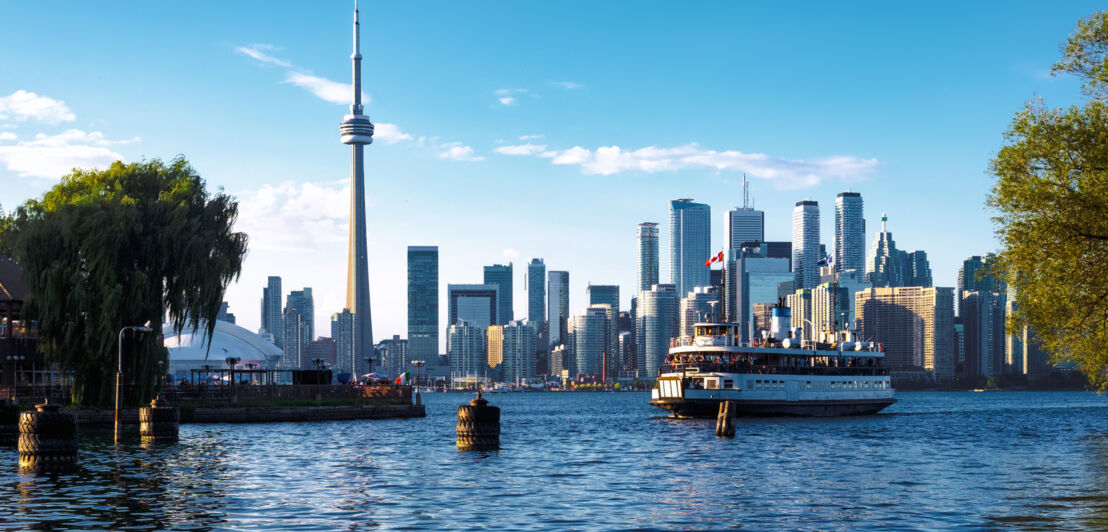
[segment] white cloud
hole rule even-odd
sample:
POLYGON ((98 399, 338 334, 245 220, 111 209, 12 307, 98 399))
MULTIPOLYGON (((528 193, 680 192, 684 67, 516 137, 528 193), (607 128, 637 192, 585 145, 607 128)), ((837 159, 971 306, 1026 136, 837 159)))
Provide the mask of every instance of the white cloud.
POLYGON ((439 158, 461 161, 480 161, 485 158, 481 156, 475 156, 473 148, 460 142, 451 142, 442 145, 443 150, 438 154, 439 158))
POLYGON ((70 129, 56 135, 37 134, 33 140, 16 142, 16 144, 0 146, 0 160, 11 171, 25 177, 58 178, 76 168, 103 168, 118 160, 124 160, 123 156, 106 147, 115 144, 123 144, 140 141, 137 137, 131 140, 119 141, 106 140, 101 132, 86 133, 76 129, 70 129))
POLYGON ((507 258, 514 259, 518 259, 520 256, 520 252, 513 248, 507 248, 502 251, 502 254, 507 258))
POLYGON ((508 106, 515 105, 517 101, 515 97, 501 97, 497 99, 502 105, 508 106))
POLYGON ((52 124, 64 121, 75 121, 75 116, 69 109, 64 102, 24 90, 18 90, 7 97, 0 97, 0 119, 13 119, 19 121, 25 121, 32 119, 52 124))
POLYGON ((389 144, 394 144, 406 140, 413 140, 412 135, 402 132, 396 124, 382 123, 376 123, 375 128, 374 137, 389 144))
POLYGON ((528 89, 522 88, 502 88, 494 91, 494 95, 498 97, 497 99, 500 104, 507 106, 512 106, 518 104, 518 96, 527 94, 531 94, 534 98, 539 96, 533 93, 528 89))
MULTIPOLYGON (((311 75, 297 72, 289 72, 284 82, 293 84, 306 89, 319 98, 330 103, 341 104, 350 104, 352 100, 353 88, 352 84, 342 83, 311 75)), ((363 104, 368 104, 370 100, 369 96, 363 92, 362 96, 363 104)))
POLYGON ((605 146, 592 150, 577 146, 569 149, 544 151, 544 149, 516 147, 514 155, 532 155, 551 159, 552 164, 580 166, 583 174, 609 175, 635 171, 649 173, 695 169, 743 172, 755 177, 772 180, 784 188, 796 188, 816 185, 828 179, 856 180, 874 172, 883 165, 876 160, 849 156, 835 156, 806 160, 775 157, 759 153, 745 153, 735 150, 720 151, 705 149, 694 143, 670 148, 648 147, 630 150, 615 146, 605 146))
POLYGON ((286 182, 274 186, 266 184, 259 189, 238 193, 240 215, 235 229, 248 233, 251 248, 270 250, 302 252, 315 250, 320 244, 346 241, 348 231, 350 191, 349 180, 336 183, 300 183, 286 182))
POLYGON ((568 90, 572 90, 584 88, 584 85, 576 82, 568 81, 556 81, 551 84, 568 90))
POLYGON ((5 141, 14 140, 18 139, 16 135, 10 132, 0 132, 0 141, 5 141))
POLYGON ((524 141, 540 139, 544 138, 544 134, 535 134, 531 135, 523 135, 518 138, 523 141, 524 141))
POLYGON ((546 151, 547 145, 536 145, 528 143, 526 144, 505 146, 497 147, 494 151, 501 154, 508 155, 536 155, 546 151))
POLYGON ((247 55, 260 62, 272 64, 283 67, 290 67, 291 63, 272 56, 266 53, 268 51, 278 50, 280 48, 275 46, 266 44, 255 44, 248 47, 237 47, 234 51, 247 55))

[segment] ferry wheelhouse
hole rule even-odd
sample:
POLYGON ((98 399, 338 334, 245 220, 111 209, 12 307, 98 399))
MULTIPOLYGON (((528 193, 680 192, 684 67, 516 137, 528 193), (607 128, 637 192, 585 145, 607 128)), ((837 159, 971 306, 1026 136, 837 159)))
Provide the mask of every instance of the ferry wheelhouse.
POLYGON ((721 401, 732 401, 741 416, 834 416, 874 414, 896 402, 887 369, 882 366, 884 354, 880 347, 870 343, 854 341, 849 331, 828 334, 824 342, 798 342, 780 321, 784 316, 774 316, 773 332, 763 332, 763 338, 743 345, 738 325, 726 323, 698 323, 693 326, 694 336, 676 338, 659 372, 657 384, 652 393, 651 405, 667 410, 677 417, 716 417, 721 401))

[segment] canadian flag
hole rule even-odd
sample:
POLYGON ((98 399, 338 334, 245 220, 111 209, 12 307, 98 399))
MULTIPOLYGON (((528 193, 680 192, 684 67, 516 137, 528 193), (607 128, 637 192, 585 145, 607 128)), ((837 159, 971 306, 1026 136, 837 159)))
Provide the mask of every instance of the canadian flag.
POLYGON ((712 263, 719 262, 723 262, 723 251, 720 251, 718 254, 708 259, 705 263, 705 267, 710 267, 712 263))

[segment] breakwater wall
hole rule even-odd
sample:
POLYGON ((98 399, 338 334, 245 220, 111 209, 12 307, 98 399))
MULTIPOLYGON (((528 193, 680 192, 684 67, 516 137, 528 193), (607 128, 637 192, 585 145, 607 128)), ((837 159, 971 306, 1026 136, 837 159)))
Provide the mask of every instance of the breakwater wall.
MULTIPOLYGON (((426 410, 424 405, 342 405, 338 406, 305 406, 206 407, 190 408, 182 405, 180 423, 249 423, 381 419, 426 417, 426 410)), ((114 410, 77 410, 78 425, 111 425, 114 421, 114 410)), ((137 408, 121 410, 121 422, 125 424, 139 424, 139 413, 137 408)))

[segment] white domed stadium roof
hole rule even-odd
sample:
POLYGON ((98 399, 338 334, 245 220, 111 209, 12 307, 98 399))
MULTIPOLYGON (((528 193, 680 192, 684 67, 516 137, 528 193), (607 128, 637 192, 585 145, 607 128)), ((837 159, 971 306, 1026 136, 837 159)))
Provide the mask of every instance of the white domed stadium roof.
POLYGON ((164 324, 162 328, 165 333, 163 344, 168 350, 171 375, 186 376, 190 369, 202 369, 204 365, 215 367, 226 367, 224 360, 231 355, 240 359, 240 364, 255 363, 259 365, 257 369, 273 369, 283 354, 282 350, 259 335, 229 322, 217 320, 211 342, 211 350, 205 340, 206 332, 204 322, 197 329, 187 325, 179 335, 172 335, 172 324, 164 324))

